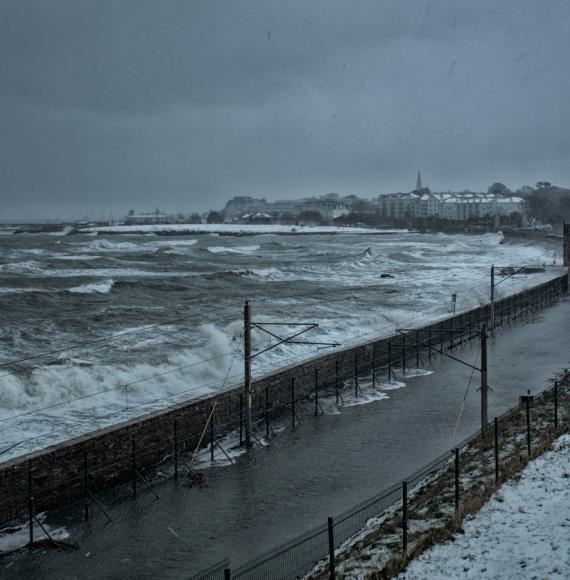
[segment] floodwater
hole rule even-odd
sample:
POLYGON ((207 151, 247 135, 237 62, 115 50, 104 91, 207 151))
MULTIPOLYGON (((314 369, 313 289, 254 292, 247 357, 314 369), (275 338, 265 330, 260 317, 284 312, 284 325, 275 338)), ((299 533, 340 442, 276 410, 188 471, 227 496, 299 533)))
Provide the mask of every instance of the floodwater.
MULTIPOLYGON (((128 488, 109 494, 107 506, 121 492, 124 498, 110 508, 111 524, 92 506, 93 519, 86 523, 80 522, 81 510, 47 517, 51 528, 65 527, 80 549, 72 552, 46 549, 23 550, 0 559, 2 578, 149 578, 183 578, 227 556, 234 567, 334 516, 407 476, 480 427, 478 373, 474 373, 457 433, 452 437, 458 413, 472 374, 470 369, 446 358, 436 358, 429 367, 433 374, 402 379, 406 386, 385 392, 389 398, 337 409, 329 400, 326 415, 312 417, 308 408, 296 430, 292 432, 286 419, 270 447, 255 449, 237 459, 236 464, 204 470, 207 486, 190 487, 170 479, 154 486, 161 499, 141 490, 136 502, 129 498, 128 488)), ((490 420, 517 403, 520 394, 542 390, 553 373, 568 365, 567 338, 570 332, 570 301, 563 300, 555 306, 532 316, 528 322, 497 329, 496 339, 489 339, 489 414, 490 420)), ((453 351, 455 355, 473 364, 477 359, 478 341, 453 351)))

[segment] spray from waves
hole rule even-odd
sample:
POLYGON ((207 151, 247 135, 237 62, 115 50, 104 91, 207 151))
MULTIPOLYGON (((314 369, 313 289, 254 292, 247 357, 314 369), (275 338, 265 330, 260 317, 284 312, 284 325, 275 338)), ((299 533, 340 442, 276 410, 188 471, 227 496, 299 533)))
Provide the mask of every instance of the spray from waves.
MULTIPOLYGON (((94 416, 125 409, 125 385, 128 385, 128 405, 132 407, 181 393, 191 392, 191 396, 197 396, 220 389, 234 357, 239 357, 241 325, 239 320, 222 328, 210 324, 200 327, 200 346, 196 348, 179 350, 165 356, 159 365, 153 359, 145 362, 115 364, 87 363, 84 354, 79 353, 77 358, 62 359, 59 364, 51 364, 31 369, 26 373, 0 377, 0 413, 3 418, 27 411, 78 399, 71 403, 49 410, 49 416, 67 417, 88 412, 94 416)), ((241 380, 241 364, 232 367, 233 383, 241 380)), ((4 429, 9 429, 12 422, 4 423, 4 429)), ((172 401, 164 401, 159 406, 169 405, 172 401)), ((22 432, 16 432, 15 437, 22 437, 22 432)))
POLYGON ((82 294, 106 294, 110 293, 113 287, 114 283, 114 279, 110 279, 97 282, 89 283, 75 287, 69 288, 67 291, 71 293, 82 294))
POLYGON ((245 254, 249 254, 258 250, 259 250, 260 246, 258 245, 250 245, 248 246, 236 246, 232 247, 216 246, 208 247, 207 250, 211 253, 217 254, 224 253, 245 254))

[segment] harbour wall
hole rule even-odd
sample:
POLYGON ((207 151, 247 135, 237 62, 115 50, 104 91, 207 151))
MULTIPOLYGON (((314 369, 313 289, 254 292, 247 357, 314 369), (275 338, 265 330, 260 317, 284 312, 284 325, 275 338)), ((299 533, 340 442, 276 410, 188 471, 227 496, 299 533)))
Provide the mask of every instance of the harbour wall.
MULTIPOLYGON (((143 488, 145 476, 166 459, 176 474, 187 467, 195 450, 206 447, 229 432, 242 432, 244 408, 242 386, 238 385, 215 394, 187 401, 171 407, 63 442, 0 464, 0 527, 20 521, 31 513, 75 502, 89 502, 99 491, 121 483, 131 483, 135 494, 137 485, 143 488)), ((412 329, 404 334, 397 333, 349 347, 340 348, 261 377, 253 382, 252 413, 256 437, 262 437, 274 420, 289 416, 294 424, 296 406, 310 401, 318 413, 318 398, 326 393, 341 396, 348 390, 357 391, 364 376, 386 380, 389 372, 419 366, 430 357, 457 347, 466 341, 478 339, 481 328, 491 323, 491 307, 487 304, 412 329)), ((523 319, 534 312, 554 304, 558 298, 568 292, 568 278, 566 274, 495 302, 495 323, 496 327, 523 319)))

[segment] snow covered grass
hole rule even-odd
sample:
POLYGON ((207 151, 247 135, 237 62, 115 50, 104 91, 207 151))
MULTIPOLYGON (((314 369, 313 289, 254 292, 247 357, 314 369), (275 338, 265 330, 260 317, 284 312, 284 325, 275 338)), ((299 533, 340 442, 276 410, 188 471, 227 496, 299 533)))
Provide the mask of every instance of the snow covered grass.
MULTIPOLYGON (((453 462, 444 457, 424 475, 414 476, 408 480, 408 540, 407 561, 402 554, 402 504, 399 500, 386 511, 369 519, 364 528, 337 549, 337 577, 350 579, 391 578, 400 574, 400 579, 440 578, 521 578, 570 577, 570 541, 563 541, 570 527, 570 435, 556 436, 570 432, 570 376, 567 372, 558 377, 560 409, 558 434, 553 429, 553 399, 551 389, 535 397, 532 406, 532 462, 527 463, 525 410, 517 407, 499 421, 499 450, 500 460, 499 481, 495 482, 494 437, 474 438, 462 448, 460 454, 460 510, 455 514, 454 471, 453 462)), ((327 563, 322 561, 308 578, 328 578, 327 563)))
POLYGON ((555 442, 553 450, 534 460, 526 466, 517 482, 504 484, 478 513, 465 520, 462 532, 446 543, 434 546, 412 562, 399 578, 407 580, 461 578, 570 578, 570 435, 563 435, 555 442))

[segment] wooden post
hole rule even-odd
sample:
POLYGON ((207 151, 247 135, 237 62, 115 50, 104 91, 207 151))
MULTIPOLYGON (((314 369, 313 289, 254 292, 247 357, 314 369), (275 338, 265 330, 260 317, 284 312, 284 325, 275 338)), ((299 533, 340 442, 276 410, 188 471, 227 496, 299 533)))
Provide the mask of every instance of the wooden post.
POLYGON ((88 487, 88 483, 87 454, 85 451, 83 454, 83 489, 84 511, 84 518, 86 522, 89 518, 89 504, 88 487))
POLYGON ((28 462, 28 508, 29 530, 29 546, 32 547, 34 542, 34 517, 33 519, 34 511, 34 499, 32 493, 32 473, 31 462, 28 462))
POLYGON ((339 379, 340 381, 339 372, 339 366, 338 357, 335 361, 335 377, 336 397, 336 404, 338 407, 339 401, 339 379))
POLYGON ((554 429, 557 430, 558 428, 558 381, 555 381, 554 384, 554 429))
POLYGON ((372 346, 372 388, 375 388, 376 384, 376 347, 375 342, 372 346))
POLYGON ((270 427, 269 410, 269 387, 266 386, 265 391, 265 418, 266 434, 266 438, 269 438, 270 427))
POLYGON ((211 462, 214 462, 214 451, 215 451, 214 447, 215 443, 214 430, 214 410, 213 408, 210 417, 210 450, 211 462))

